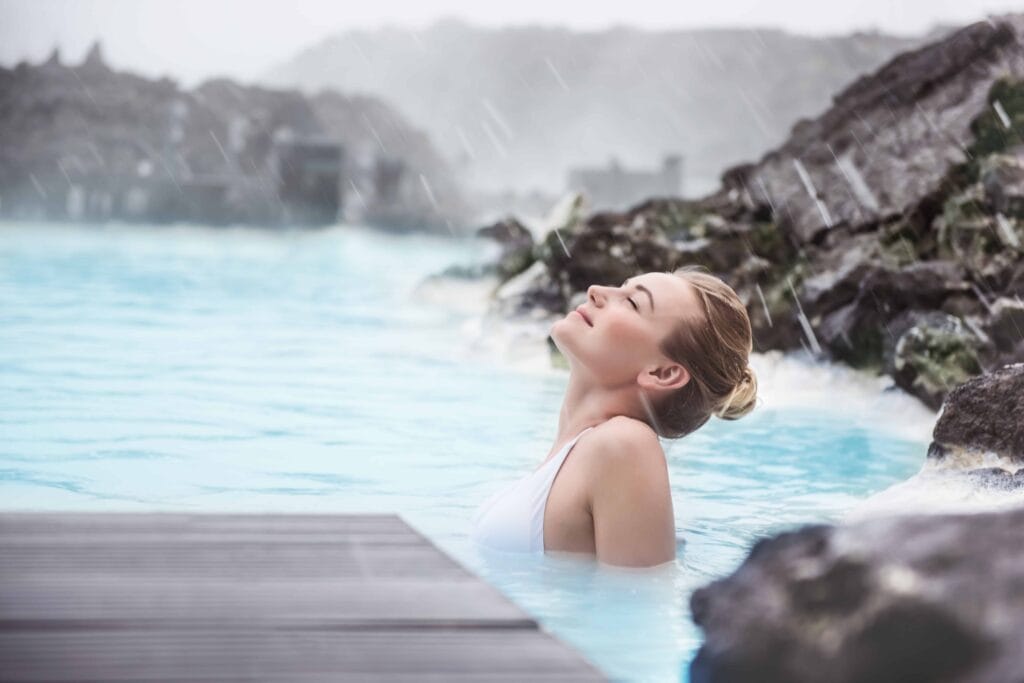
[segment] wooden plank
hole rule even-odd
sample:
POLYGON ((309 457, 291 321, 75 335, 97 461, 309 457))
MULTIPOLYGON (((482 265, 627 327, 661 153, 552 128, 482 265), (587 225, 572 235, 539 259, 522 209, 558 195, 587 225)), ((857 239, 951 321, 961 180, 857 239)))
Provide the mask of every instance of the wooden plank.
POLYGON ((536 622, 492 587, 479 580, 394 515, 303 515, 61 514, 0 514, 0 681, 240 680, 511 681, 604 680, 600 673, 573 650, 539 629, 536 622))
POLYGON ((334 539, 328 544, 294 543, 177 543, 155 539, 124 544, 105 542, 45 545, 0 542, 0 577, 17 576, 30 572, 39 574, 84 576, 93 574, 126 576, 229 577, 250 579, 288 577, 298 578, 367 576, 390 577, 415 576, 470 576, 467 571, 429 544, 403 545, 365 544, 334 539))
POLYGON ((0 663, 5 681, 158 680, 230 680, 253 679, 292 681, 307 676, 332 677, 336 680, 418 680, 432 674, 436 680, 541 680, 588 681, 604 680, 598 672, 582 663, 578 655, 565 646, 536 630, 472 629, 429 629, 349 631, 263 630, 225 632, 218 630, 95 630, 86 631, 6 632, 0 634, 0 663))
POLYGON ((312 533, 341 534, 345 536, 399 534, 424 538, 395 515, 228 514, 131 513, 26 513, 12 512, 0 514, 0 535, 7 533, 30 534, 103 532, 108 533, 130 532, 158 533, 174 531, 218 532, 253 532, 266 538, 277 534, 312 533))
POLYGON ((471 577, 385 580, 250 580, 244 581, 212 580, 189 581, 165 576, 157 580, 106 576, 52 580, 35 576, 5 577, 0 586, 0 629, 6 629, 9 622, 54 620, 59 621, 101 622, 105 620, 161 623, 169 621, 216 622, 222 625, 264 623, 315 623, 328 627, 381 621, 399 624, 405 621, 421 623, 471 621, 482 624, 495 623, 535 628, 537 623, 492 587, 471 577))
POLYGON ((468 572, 394 515, 209 515, 92 513, 71 515, 17 513, 0 515, 0 576, 21 575, 28 571, 47 574, 157 575, 253 578, 373 575, 387 577, 437 575, 471 576, 468 572))

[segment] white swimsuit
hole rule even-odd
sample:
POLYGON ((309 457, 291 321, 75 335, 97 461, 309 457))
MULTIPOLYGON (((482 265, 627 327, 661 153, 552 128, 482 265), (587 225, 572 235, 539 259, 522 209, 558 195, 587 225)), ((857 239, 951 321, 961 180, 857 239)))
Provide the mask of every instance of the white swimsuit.
POLYGON ((493 549, 508 552, 544 552, 544 534, 543 523, 547 500, 554 480, 563 462, 578 439, 592 427, 587 427, 538 469, 494 494, 480 506, 475 517, 472 536, 476 543, 493 549))

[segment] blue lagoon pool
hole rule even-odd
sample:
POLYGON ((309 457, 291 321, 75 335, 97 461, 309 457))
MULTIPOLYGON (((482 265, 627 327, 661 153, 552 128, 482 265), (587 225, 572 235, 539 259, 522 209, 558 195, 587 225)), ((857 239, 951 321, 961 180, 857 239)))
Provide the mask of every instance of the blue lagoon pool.
POLYGON ((869 495, 912 475, 922 464, 934 415, 878 379, 774 353, 754 358, 764 402, 748 417, 732 424, 713 420, 695 435, 664 444, 669 458, 679 539, 678 562, 655 570, 612 569, 569 558, 506 556, 479 551, 467 541, 472 512, 493 490, 535 467, 552 446, 566 373, 545 367, 543 336, 513 342, 517 363, 480 339, 508 338, 508 329, 481 315, 484 287, 453 282, 423 286, 424 278, 452 264, 479 261, 491 255, 486 244, 421 236, 389 236, 351 225, 311 232, 190 227, 0 225, 0 507, 9 510, 134 510, 292 512, 398 512, 450 554, 536 617, 548 631, 574 646, 612 678, 624 680, 686 680, 685 669, 700 641, 686 607, 692 589, 734 568, 757 536, 798 523, 836 520, 869 495))

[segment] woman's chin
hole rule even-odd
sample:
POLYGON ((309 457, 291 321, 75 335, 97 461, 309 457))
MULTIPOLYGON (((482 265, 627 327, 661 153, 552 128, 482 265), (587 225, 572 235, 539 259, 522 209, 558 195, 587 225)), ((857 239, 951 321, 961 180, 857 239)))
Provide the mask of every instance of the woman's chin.
POLYGON ((572 335, 569 331, 566 318, 555 321, 550 327, 548 333, 557 346, 561 348, 565 339, 572 335))

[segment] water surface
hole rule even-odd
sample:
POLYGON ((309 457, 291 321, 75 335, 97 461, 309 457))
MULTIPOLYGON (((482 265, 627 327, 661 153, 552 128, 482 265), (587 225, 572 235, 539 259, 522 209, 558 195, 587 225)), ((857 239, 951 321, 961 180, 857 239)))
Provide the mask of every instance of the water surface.
POLYGON ((420 286, 425 277, 453 263, 477 262, 491 254, 488 244, 419 236, 388 236, 351 225, 311 232, 135 226, 104 227, 0 224, 0 505, 5 509, 302 512, 398 512, 466 566, 489 581, 615 679, 678 681, 700 640, 686 607, 692 589, 734 568, 756 536, 794 524, 836 519, 861 499, 916 472, 924 457, 931 416, 912 401, 854 373, 771 355, 753 359, 763 387, 762 406, 739 422, 714 421, 682 441, 666 442, 677 517, 679 560, 658 570, 616 570, 566 558, 510 556, 479 551, 467 541, 471 513, 492 491, 538 466, 552 446, 566 374, 546 369, 542 337, 518 336, 479 313, 481 286, 420 286))

